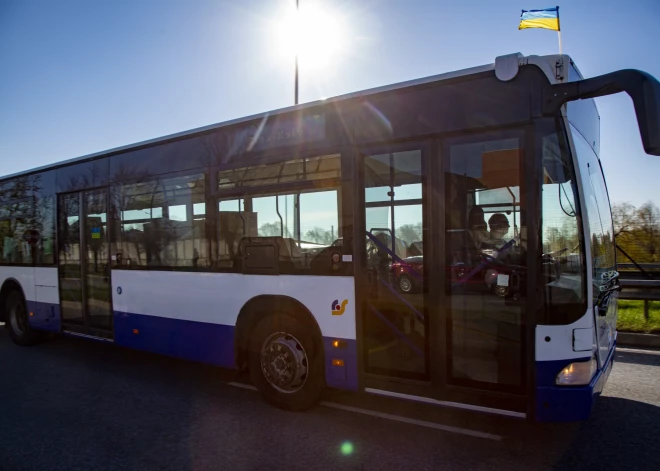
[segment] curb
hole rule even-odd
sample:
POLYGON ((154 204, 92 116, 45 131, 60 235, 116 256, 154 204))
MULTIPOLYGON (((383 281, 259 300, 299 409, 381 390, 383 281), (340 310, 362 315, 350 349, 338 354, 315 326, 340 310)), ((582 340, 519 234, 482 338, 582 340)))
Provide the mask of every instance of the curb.
POLYGON ((617 332, 617 345, 622 347, 655 348, 660 348, 660 335, 623 332, 617 332))

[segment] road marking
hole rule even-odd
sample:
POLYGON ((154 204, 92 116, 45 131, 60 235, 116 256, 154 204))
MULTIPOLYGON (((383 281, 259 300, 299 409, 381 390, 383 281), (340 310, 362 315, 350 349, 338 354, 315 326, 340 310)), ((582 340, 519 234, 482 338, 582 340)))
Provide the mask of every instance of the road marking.
POLYGON ((443 407, 455 408, 500 415, 518 418, 525 418, 527 414, 519 412, 474 405, 447 401, 442 401, 426 397, 416 396, 400 393, 369 388, 365 388, 365 392, 385 396, 431 404, 443 407))
POLYGON ((489 439, 498 441, 502 439, 501 436, 488 433, 430 422, 398 416, 390 414, 372 411, 360 408, 322 401, 320 405, 328 407, 371 416, 404 423, 411 424, 443 431, 471 436, 481 438, 489 439))
POLYGON ((656 350, 649 350, 637 349, 625 348, 617 347, 616 350, 619 351, 626 353, 637 353, 655 355, 660 355, 660 351, 656 350))
POLYGON ((257 391, 257 388, 251 385, 235 382, 229 382, 228 385, 245 389, 255 391, 257 391))
POLYGON ((95 340, 101 341, 109 343, 114 343, 114 341, 115 340, 106 338, 75 332, 63 330, 63 335, 68 336, 85 338, 95 340))
MULTIPOLYGON (((332 408, 388 420, 410 424, 443 431, 498 441, 502 440, 501 436, 484 432, 456 427, 425 421, 384 413, 369 410, 325 401, 318 403, 325 407, 332 408)), ((228 385, 257 392, 257 388, 251 385, 231 381, 228 385)))

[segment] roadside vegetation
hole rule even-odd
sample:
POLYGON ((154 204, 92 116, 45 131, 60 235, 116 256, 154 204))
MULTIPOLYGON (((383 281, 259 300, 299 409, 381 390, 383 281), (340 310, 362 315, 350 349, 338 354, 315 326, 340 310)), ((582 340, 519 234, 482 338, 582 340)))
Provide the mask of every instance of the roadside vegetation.
POLYGON ((618 315, 617 330, 627 332, 651 333, 660 334, 660 301, 653 301, 649 302, 649 317, 647 321, 644 316, 644 301, 618 300, 618 315))

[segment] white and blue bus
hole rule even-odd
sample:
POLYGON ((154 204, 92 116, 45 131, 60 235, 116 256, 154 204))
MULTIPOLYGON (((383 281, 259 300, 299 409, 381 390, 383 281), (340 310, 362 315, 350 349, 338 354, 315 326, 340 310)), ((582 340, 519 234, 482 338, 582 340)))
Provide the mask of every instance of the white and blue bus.
POLYGON ((660 155, 660 83, 643 72, 628 70, 584 80, 568 55, 525 57, 514 53, 487 65, 311 103, 194 130, 50 165, 0 179, 0 317, 16 345, 34 345, 50 333, 79 337, 249 372, 253 382, 269 402, 286 409, 301 410, 312 406, 325 386, 537 421, 569 421, 586 419, 612 368, 616 343, 616 298, 618 285, 610 206, 599 158, 599 117, 593 97, 626 91, 633 99, 645 152, 660 155))

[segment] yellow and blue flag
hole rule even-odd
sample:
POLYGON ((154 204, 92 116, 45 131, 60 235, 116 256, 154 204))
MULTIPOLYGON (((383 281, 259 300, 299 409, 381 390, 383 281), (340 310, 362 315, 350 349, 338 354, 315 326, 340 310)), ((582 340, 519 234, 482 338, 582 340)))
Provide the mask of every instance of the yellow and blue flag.
POLYGON ((558 31, 560 31, 559 15, 558 13, 559 7, 536 10, 522 10, 521 19, 519 26, 519 30, 530 28, 540 28, 558 31))

